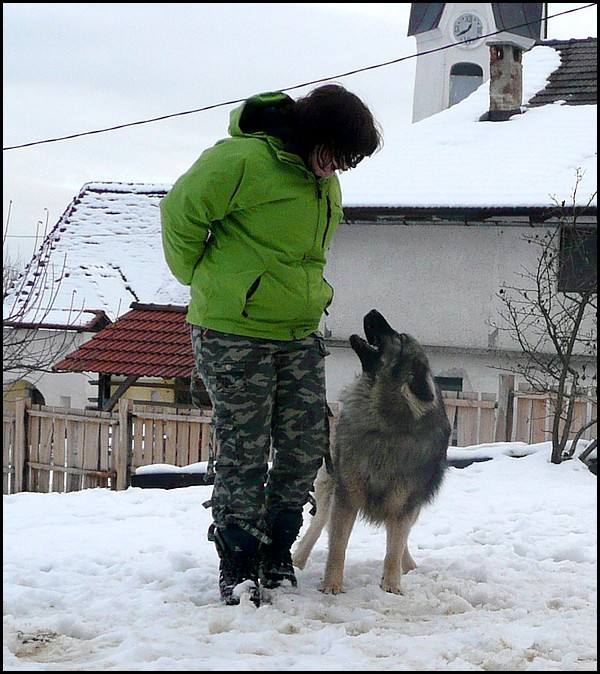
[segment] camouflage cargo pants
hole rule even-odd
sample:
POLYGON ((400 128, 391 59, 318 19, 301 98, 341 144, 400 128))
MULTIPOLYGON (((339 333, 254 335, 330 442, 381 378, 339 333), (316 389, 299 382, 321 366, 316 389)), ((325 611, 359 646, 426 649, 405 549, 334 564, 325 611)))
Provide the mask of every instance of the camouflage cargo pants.
POLYGON ((315 333, 303 339, 287 342, 237 336, 192 326, 191 338, 198 371, 203 380, 213 407, 213 438, 216 443, 216 473, 211 503, 214 522, 218 528, 233 522, 265 541, 276 513, 282 510, 301 511, 308 499, 316 474, 329 447, 329 427, 325 380, 324 357, 328 354, 321 333, 315 333), (272 457, 272 467, 268 471, 268 459, 272 457))

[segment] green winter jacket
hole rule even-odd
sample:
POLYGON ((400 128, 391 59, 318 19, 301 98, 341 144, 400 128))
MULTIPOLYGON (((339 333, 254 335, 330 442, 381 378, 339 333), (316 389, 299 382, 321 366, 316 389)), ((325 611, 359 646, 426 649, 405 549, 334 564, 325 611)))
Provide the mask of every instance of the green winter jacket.
POLYGON ((254 96, 230 114, 229 136, 205 151, 185 174, 181 176, 160 203, 163 247, 166 261, 178 281, 191 287, 187 319, 189 323, 232 334, 278 340, 301 339, 318 329, 320 318, 333 298, 333 290, 324 278, 325 253, 342 216, 340 187, 337 175, 318 180, 297 154, 285 150, 282 139, 262 131, 247 133, 243 132, 245 115, 260 119, 261 108, 272 110, 292 100, 286 94, 275 92, 254 96))

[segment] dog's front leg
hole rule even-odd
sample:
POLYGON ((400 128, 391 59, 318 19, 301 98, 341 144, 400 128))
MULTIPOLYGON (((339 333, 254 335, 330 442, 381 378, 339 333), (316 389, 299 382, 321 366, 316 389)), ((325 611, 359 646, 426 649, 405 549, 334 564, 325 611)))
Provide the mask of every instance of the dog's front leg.
MULTIPOLYGON (((399 519, 389 519, 386 525, 386 554, 384 559, 382 580, 380 586, 384 591, 396 594, 402 594, 400 580, 404 561, 409 567, 409 559, 414 564, 407 547, 408 536, 415 518, 412 514, 410 516, 399 519)), ((409 570, 408 567, 405 572, 409 570)))
POLYGON ((338 594, 343 591, 343 576, 346 550, 352 529, 357 516, 358 510, 334 493, 330 514, 329 527, 329 548, 325 571, 324 579, 321 587, 321 591, 328 594, 338 594))

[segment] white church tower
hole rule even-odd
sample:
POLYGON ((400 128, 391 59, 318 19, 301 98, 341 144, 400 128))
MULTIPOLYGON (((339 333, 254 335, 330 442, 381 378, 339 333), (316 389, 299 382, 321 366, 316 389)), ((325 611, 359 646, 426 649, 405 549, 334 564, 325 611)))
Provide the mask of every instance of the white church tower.
POLYGON ((466 97, 490 78, 490 48, 491 44, 516 45, 522 52, 530 49, 540 37, 545 37, 545 23, 547 3, 412 3, 409 21, 408 36, 414 36, 417 44, 417 52, 412 121, 416 122, 448 108, 466 97))

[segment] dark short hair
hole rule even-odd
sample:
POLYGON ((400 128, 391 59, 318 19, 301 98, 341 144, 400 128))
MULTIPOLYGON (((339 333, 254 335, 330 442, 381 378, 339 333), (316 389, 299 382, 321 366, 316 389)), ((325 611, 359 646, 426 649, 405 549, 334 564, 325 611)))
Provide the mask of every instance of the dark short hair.
POLYGON ((357 96, 338 84, 327 84, 316 88, 307 95, 295 101, 292 110, 297 137, 304 154, 308 155, 314 148, 324 147, 329 151, 338 165, 353 168, 364 158, 373 154, 383 145, 383 139, 378 125, 367 105, 357 96))

